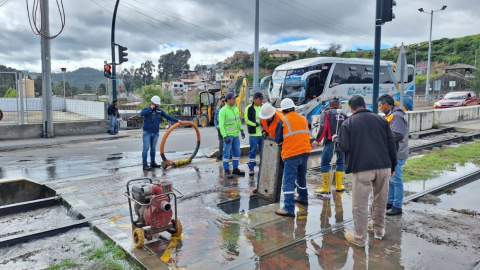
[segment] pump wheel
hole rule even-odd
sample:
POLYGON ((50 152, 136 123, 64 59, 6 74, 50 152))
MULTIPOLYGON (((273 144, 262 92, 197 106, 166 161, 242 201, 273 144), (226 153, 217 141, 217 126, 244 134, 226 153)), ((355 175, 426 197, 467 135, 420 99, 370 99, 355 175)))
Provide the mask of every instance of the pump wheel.
POLYGON ((133 234, 132 232, 133 243, 136 248, 141 248, 144 246, 145 238, 144 232, 143 229, 139 228, 135 228, 137 229, 134 229, 133 234))
POLYGON ((182 224, 179 219, 175 220, 176 219, 172 219, 171 222, 175 225, 176 223, 177 227, 177 230, 169 230, 169 231, 172 235, 174 237, 178 237, 182 234, 183 228, 182 229, 182 224))

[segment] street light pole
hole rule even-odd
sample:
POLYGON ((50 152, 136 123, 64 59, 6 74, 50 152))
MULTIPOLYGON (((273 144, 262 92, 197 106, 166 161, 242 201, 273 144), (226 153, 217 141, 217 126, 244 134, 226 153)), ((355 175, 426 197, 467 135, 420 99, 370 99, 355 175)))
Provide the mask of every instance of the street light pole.
POLYGON ((435 10, 437 11, 431 10, 431 12, 429 13, 424 11, 423 8, 418 9, 420 12, 430 14, 431 16, 430 32, 429 43, 428 53, 427 68, 426 88, 426 97, 428 101, 428 105, 430 105, 430 101, 429 94, 430 83, 431 55, 431 45, 432 33, 433 17, 433 13, 436 12, 445 10, 447 6, 445 5, 439 10, 435 10))

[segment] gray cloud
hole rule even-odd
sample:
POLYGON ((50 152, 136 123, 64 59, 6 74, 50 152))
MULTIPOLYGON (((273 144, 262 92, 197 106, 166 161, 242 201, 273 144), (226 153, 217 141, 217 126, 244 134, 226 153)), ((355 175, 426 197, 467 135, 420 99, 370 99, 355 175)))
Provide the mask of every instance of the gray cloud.
MULTIPOLYGON (((191 50, 193 63, 221 61, 236 50, 253 51, 254 27, 254 0, 173 0, 165 1, 145 0, 122 0, 119 8, 116 31, 116 42, 129 48, 129 62, 126 66, 137 65, 146 60, 151 60, 155 63, 161 54, 181 48, 191 50)), ((373 46, 375 6, 375 1, 339 0, 335 1, 305 0, 260 0, 260 40, 261 46, 302 50, 310 46, 323 47, 332 42, 341 43, 344 49, 373 46), (304 37, 303 41, 287 41, 289 37, 304 37)), ((110 34, 111 20, 114 0, 93 0, 110 11, 105 10, 90 0, 69 0, 64 2, 66 14, 66 26, 63 33, 56 39, 52 40, 52 64, 54 71, 64 64, 74 68, 88 66, 100 69, 104 60, 110 59, 110 34)), ((407 44, 420 42, 428 40, 430 16, 417 11, 421 7, 426 10, 439 9, 444 5, 449 6, 446 10, 434 14, 433 39, 439 39, 445 37, 451 38, 480 33, 480 2, 473 0, 446 0, 436 3, 425 0, 396 1, 398 6, 394 8, 396 19, 382 27, 382 43, 393 45, 403 42, 407 44)), ((32 33, 28 24, 25 3, 21 1, 12 1, 0 10, 0 58, 2 63, 20 69, 40 70, 40 39, 32 33)), ((60 26, 55 3, 50 1, 51 33, 57 32, 60 26)))

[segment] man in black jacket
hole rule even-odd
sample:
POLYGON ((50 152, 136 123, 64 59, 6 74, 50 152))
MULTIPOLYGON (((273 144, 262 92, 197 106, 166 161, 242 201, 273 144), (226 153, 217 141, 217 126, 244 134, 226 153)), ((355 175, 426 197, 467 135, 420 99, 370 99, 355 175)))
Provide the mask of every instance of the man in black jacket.
POLYGON ((374 237, 380 239, 384 236, 385 228, 385 217, 390 175, 394 174, 397 163, 395 142, 389 125, 386 120, 366 109, 366 105, 362 96, 354 96, 349 100, 349 104, 352 115, 340 128, 338 135, 332 136, 337 148, 345 154, 346 168, 345 173, 353 173, 353 205, 352 209, 354 222, 354 233, 346 232, 345 237, 349 242, 361 247, 365 246, 367 230, 368 210, 368 201, 370 193, 373 187, 373 200, 371 208, 371 212, 372 219, 368 223, 369 227, 374 231, 374 237))
POLYGON ((112 104, 108 107, 107 112, 110 123, 110 128, 108 133, 112 135, 113 135, 117 134, 118 130, 116 118, 119 117, 119 112, 117 106, 117 100, 113 100, 112 104))

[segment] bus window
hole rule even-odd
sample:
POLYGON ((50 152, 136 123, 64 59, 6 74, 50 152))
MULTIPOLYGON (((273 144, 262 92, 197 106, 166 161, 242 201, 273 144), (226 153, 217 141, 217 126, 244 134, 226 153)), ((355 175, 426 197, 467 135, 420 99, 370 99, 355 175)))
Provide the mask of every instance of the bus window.
POLYGON ((408 83, 412 82, 414 77, 414 68, 412 67, 408 67, 408 83))
POLYGON ((332 64, 330 63, 326 63, 328 64, 318 65, 318 70, 323 70, 320 73, 312 75, 309 79, 307 83, 307 102, 322 95, 324 91, 326 80, 328 76, 330 68, 332 64))
POLYGON ((383 66, 379 68, 381 69, 380 70, 379 83, 382 84, 389 84, 393 83, 390 73, 387 67, 383 66))
POLYGON ((331 79, 330 84, 330 88, 338 85, 346 83, 345 69, 345 65, 340 63, 337 63, 335 66, 331 79))
POLYGON ((309 70, 308 66, 307 68, 301 68, 292 70, 288 70, 285 77, 285 85, 283 94, 281 98, 290 98, 298 105, 302 104, 305 100, 306 95, 304 90, 301 85, 301 77, 309 70))
POLYGON ((347 84, 358 84, 362 83, 362 76, 363 72, 360 70, 362 70, 362 66, 360 65, 349 65, 345 67, 347 67, 347 70, 345 70, 347 76, 346 81, 347 84))

